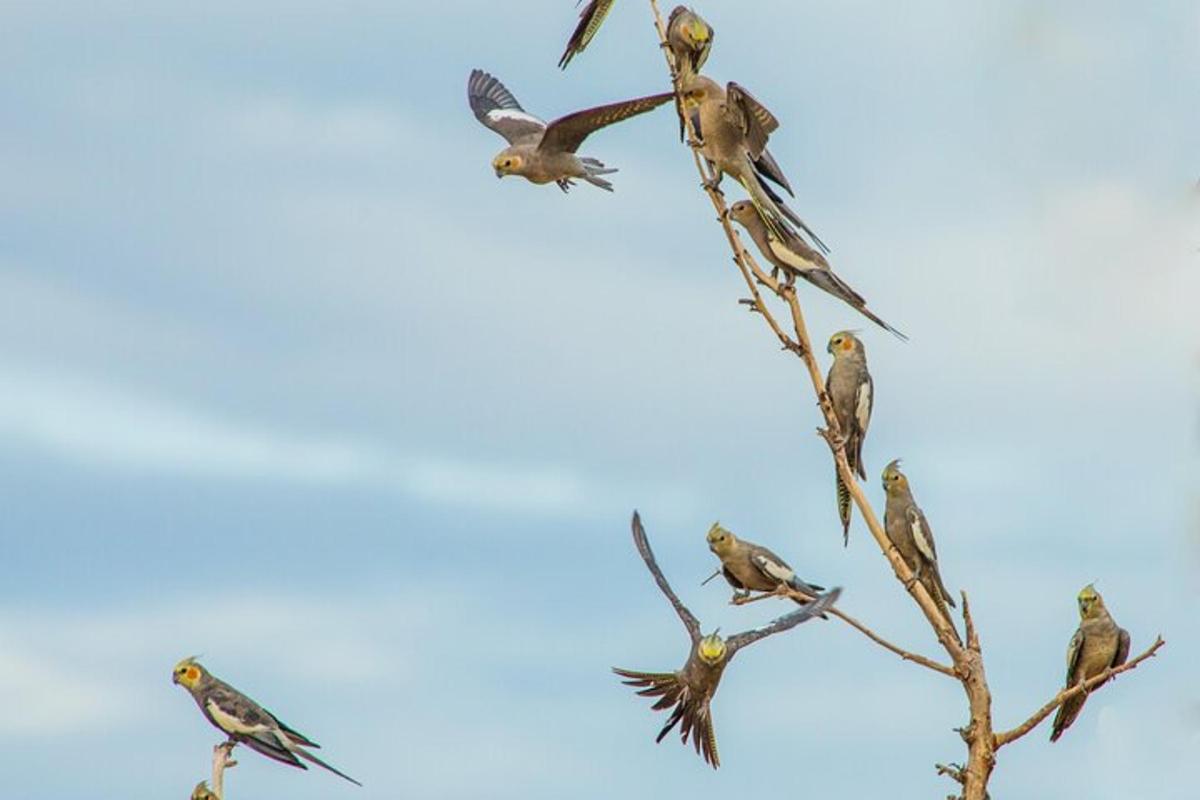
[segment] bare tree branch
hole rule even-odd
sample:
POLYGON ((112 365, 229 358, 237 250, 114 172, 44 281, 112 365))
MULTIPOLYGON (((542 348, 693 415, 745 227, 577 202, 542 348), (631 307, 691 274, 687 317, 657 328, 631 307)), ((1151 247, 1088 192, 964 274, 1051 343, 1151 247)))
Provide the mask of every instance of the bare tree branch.
MULTIPOLYGON (((827 439, 833 452, 838 471, 873 536, 889 561, 897 577, 924 613, 943 646, 956 664, 962 659, 963 650, 937 606, 888 540, 880 522, 847 463, 838 422, 824 387, 824 380, 813 353, 802 311, 793 288, 765 273, 742 244, 730 221, 723 194, 716 187, 699 149, 700 144, 689 114, 683 113, 683 120, 697 170, 733 253, 734 259, 753 298, 753 307, 763 318, 784 346, 797 354, 806 366, 830 435, 827 439), (759 284, 765 286, 789 306, 795 335, 785 334, 758 290, 759 284)), ((681 108, 683 108, 678 75, 666 37, 666 29, 656 0, 650 0, 656 27, 681 108)))
MULTIPOLYGON (((958 676, 953 668, 921 655, 904 649, 884 639, 855 618, 835 607, 825 612, 836 617, 849 625, 877 644, 902 658, 957 680, 958 676)), ((806 593, 800 592, 782 585, 779 590, 754 595, 747 597, 734 597, 733 604, 740 605, 768 598, 783 596, 795 600, 811 601, 816 598, 806 593)))
POLYGON ((203 781, 197 784, 191 796, 191 800, 224 800, 223 779, 225 770, 236 766, 237 762, 232 759, 232 752, 237 743, 232 741, 226 741, 214 746, 212 767, 211 788, 203 781))
MULTIPOLYGON (((967 764, 943 771, 962 785, 962 800, 987 800, 987 785, 995 764, 995 748, 1009 740, 993 735, 990 691, 986 677, 979 636, 964 592, 962 602, 967 641, 960 643, 951 624, 889 540, 884 529, 847 462, 841 431, 812 349, 801 306, 793 287, 766 274, 743 246, 730 221, 724 199, 700 153, 701 144, 683 102, 678 71, 667 43, 666 29, 656 0, 649 0, 662 49, 671 72, 677 102, 698 173, 733 254, 733 258, 752 296, 746 303, 759 313, 784 347, 797 355, 806 367, 826 426, 819 431, 829 445, 838 474, 866 525, 897 578, 924 615, 953 664, 950 668, 927 659, 908 658, 916 663, 956 677, 962 684, 969 703, 970 722, 960 732, 968 747, 967 764), (793 332, 788 334, 775 318, 759 290, 762 285, 787 305, 793 332)), ((859 628, 879 645, 906 658, 907 652, 859 628)), ((1062 702, 1059 698, 1042 716, 1062 702)))
POLYGON ((995 734, 995 745, 997 749, 1018 739, 1030 732, 1041 722, 1065 702, 1078 694, 1088 692, 1119 674, 1136 668, 1142 661, 1155 656, 1158 650, 1166 643, 1160 634, 1148 649, 1119 667, 1111 668, 1092 678, 1064 689, 1021 724, 1013 729, 995 734))

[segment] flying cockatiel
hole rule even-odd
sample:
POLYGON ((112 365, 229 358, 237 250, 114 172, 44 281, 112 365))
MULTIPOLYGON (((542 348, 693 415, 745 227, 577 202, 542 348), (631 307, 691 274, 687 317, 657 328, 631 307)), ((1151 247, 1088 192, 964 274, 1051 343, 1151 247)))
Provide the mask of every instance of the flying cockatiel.
POLYGON ((791 194, 791 187, 766 147, 770 134, 780 126, 773 114, 740 85, 731 81, 724 87, 705 75, 694 75, 680 85, 682 100, 700 140, 700 151, 714 172, 713 183, 718 184, 727 173, 745 188, 769 228, 782 238, 788 238, 788 221, 799 227, 822 249, 827 249, 805 222, 788 207, 766 182, 769 177, 791 194))
POLYGON ((940 575, 933 535, 924 513, 914 501, 908 479, 899 469, 898 458, 887 465, 881 475, 886 494, 884 521, 886 534, 916 578, 920 581, 941 612, 955 638, 959 638, 948 608, 957 605, 944 584, 940 575))
POLYGON ((767 636, 785 631, 831 608, 840 594, 840 588, 834 589, 801 608, 777 619, 765 626, 723 638, 715 632, 706 636, 701 633, 699 621, 680 601, 658 567, 636 511, 632 523, 635 545, 659 588, 669 600, 687 631, 691 641, 691 648, 686 662, 678 671, 665 673, 649 673, 613 668, 626 685, 638 688, 638 695, 657 699, 651 708, 657 711, 672 709, 670 716, 655 740, 659 743, 678 723, 684 745, 691 736, 696 751, 715 769, 720 763, 711 713, 711 702, 726 667, 739 650, 767 636))
POLYGON ((208 721, 228 736, 231 742, 244 744, 257 752, 279 762, 303 769, 308 768, 300 759, 314 763, 356 785, 363 785, 305 750, 321 747, 304 735, 286 725, 268 711, 223 681, 215 677, 193 658, 184 658, 173 668, 172 681, 188 690, 208 721))
MULTIPOLYGON (((862 455, 862 447, 869 425, 873 407, 873 381, 867 367, 864 345, 851 331, 841 331, 831 335, 826 349, 834 358, 825 384, 844 442, 844 449, 849 470, 865 480, 866 476, 862 455)), ((851 516, 851 498, 848 489, 835 468, 835 477, 839 517, 844 529, 844 545, 847 545, 851 516)))
POLYGON ((787 227, 778 234, 768 226, 752 202, 743 200, 735 203, 728 209, 730 217, 744 227, 765 258, 773 265, 775 275, 782 271, 789 285, 797 276, 848 304, 869 320, 903 340, 907 337, 867 309, 865 299, 833 272, 826 258, 787 227))
MULTIPOLYGON (((1066 689, 1104 672, 1107 668, 1120 666, 1127 660, 1130 649, 1130 634, 1116 624, 1109 613, 1100 594, 1090 584, 1081 590, 1077 598, 1080 617, 1080 625, 1070 641, 1067 653, 1066 689)), ((1087 693, 1080 693, 1067 700, 1059 708, 1053 722, 1050 742, 1057 741, 1078 716, 1087 698, 1087 693)))
MULTIPOLYGON (((784 586, 814 597, 825 589, 821 586, 808 583, 798 577, 789 565, 766 547, 739 538, 717 522, 710 527, 706 537, 709 548, 721 561, 720 573, 735 590, 734 598, 749 596, 750 591, 772 592, 784 586)), ((798 604, 805 605, 808 601, 797 600, 798 604)))
POLYGON ((601 128, 649 111, 674 99, 673 93, 663 93, 583 110, 558 118, 548 124, 524 111, 516 99, 500 81, 482 70, 476 69, 471 72, 468 82, 468 98, 470 107, 480 122, 506 139, 510 145, 494 157, 491 164, 498 178, 516 174, 536 184, 555 182, 565 192, 573 183, 573 179, 581 179, 606 190, 612 191, 612 184, 600 176, 616 172, 616 168, 606 168, 603 163, 593 158, 576 156, 576 151, 588 135, 601 128))
MULTIPOLYGON (((678 69, 689 70, 693 74, 698 71, 706 59, 711 46, 713 33, 711 27, 695 12, 681 5, 674 8, 669 16, 667 26, 667 38, 678 69)), ((565 69, 575 55, 583 52, 594 37, 614 5, 615 0, 590 0, 579 15, 578 22, 558 63, 559 67, 565 69)))

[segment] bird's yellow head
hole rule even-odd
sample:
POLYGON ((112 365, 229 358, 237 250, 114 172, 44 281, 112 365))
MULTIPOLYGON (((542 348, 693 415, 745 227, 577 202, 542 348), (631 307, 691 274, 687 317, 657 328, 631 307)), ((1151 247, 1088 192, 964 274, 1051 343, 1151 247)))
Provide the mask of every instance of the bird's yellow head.
POLYGON ((689 19, 683 27, 683 33, 690 43, 695 44, 701 44, 709 41, 711 30, 707 24, 698 16, 693 13, 689 15, 689 19))
POLYGON ((492 162, 493 169, 498 178, 513 174, 518 174, 523 167, 524 161, 520 155, 512 153, 506 152, 501 153, 494 158, 492 162))
POLYGON ((711 551, 719 556, 723 555, 731 551, 736 544, 737 540, 733 533, 721 526, 719 522, 715 522, 710 528, 707 534, 707 539, 708 545, 711 551))
POLYGON ((701 639, 697 649, 697 654, 700 659, 707 664, 712 665, 718 664, 725 658, 727 650, 725 642, 718 634, 715 630, 713 633, 701 639))
POLYGON ((1077 601, 1081 619, 1088 619, 1097 616, 1100 611, 1104 610, 1104 603, 1102 597, 1095 589, 1093 584, 1088 584, 1078 594, 1077 601))
POLYGON ((196 656, 190 656, 177 663, 173 669, 172 678, 173 683, 181 685, 190 690, 195 688, 205 674, 205 670, 196 660, 196 656))
POLYGON ((885 491, 889 494, 897 493, 907 489, 908 485, 907 477, 899 470, 900 460, 896 459, 889 463, 882 472, 882 480, 885 491))
POLYGON ((849 354, 862 349, 862 343, 857 338, 853 332, 848 330, 844 330, 834 333, 830 338, 827 345, 827 351, 836 358, 849 354))

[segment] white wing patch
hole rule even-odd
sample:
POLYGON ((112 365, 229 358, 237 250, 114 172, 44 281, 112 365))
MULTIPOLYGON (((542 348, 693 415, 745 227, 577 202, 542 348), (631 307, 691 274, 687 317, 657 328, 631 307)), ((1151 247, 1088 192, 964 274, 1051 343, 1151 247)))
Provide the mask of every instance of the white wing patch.
POLYGON ((821 270, 821 265, 813 261, 803 258, 793 250, 783 245, 776 236, 768 231, 768 244, 773 255, 787 266, 800 271, 806 271, 821 270))
POLYGON ((917 549, 928 562, 936 563, 936 556, 929 533, 925 528, 921 515, 916 509, 910 508, 907 513, 908 520, 917 549))
POLYGON ((763 574, 775 580, 785 583, 790 582, 795 576, 794 571, 787 567, 761 554, 756 554, 753 558, 754 563, 763 574))
POLYGON ((860 432, 865 433, 868 427, 872 406, 872 385, 870 381, 865 381, 859 387, 855 415, 858 426, 860 432))
POLYGON ((517 123, 523 125, 533 126, 543 130, 546 126, 544 122, 538 118, 525 112, 514 109, 495 109, 487 113, 487 117, 492 124, 501 126, 507 123, 517 123))
POLYGON ((270 730, 265 724, 248 725, 238 717, 225 711, 210 698, 206 703, 206 708, 222 730, 228 733, 233 733, 250 735, 270 730))

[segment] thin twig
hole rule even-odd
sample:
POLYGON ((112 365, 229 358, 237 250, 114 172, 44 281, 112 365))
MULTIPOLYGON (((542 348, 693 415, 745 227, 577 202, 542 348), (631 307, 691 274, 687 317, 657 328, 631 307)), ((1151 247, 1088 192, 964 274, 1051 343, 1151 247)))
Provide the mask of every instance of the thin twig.
MULTIPOLYGON (((879 645, 905 660, 921 665, 952 678, 958 678, 957 674, 953 668, 921 655, 904 649, 884 639, 855 618, 835 607, 825 612, 840 619, 879 645)), ((794 600, 810 601, 816 599, 806 593, 797 591, 785 586, 779 590, 745 597, 735 597, 733 602, 736 606, 772 597, 784 596, 794 600)))
POLYGON ((999 748, 1020 738, 1028 733, 1066 701, 1081 693, 1088 692, 1117 675, 1135 668, 1143 661, 1154 656, 1161 647, 1165 645, 1165 641, 1160 634, 1148 649, 1133 659, 1118 667, 1110 667, 1100 674, 1061 691, 1052 699, 1040 708, 1024 722, 1013 729, 995 734, 995 747, 999 748))

